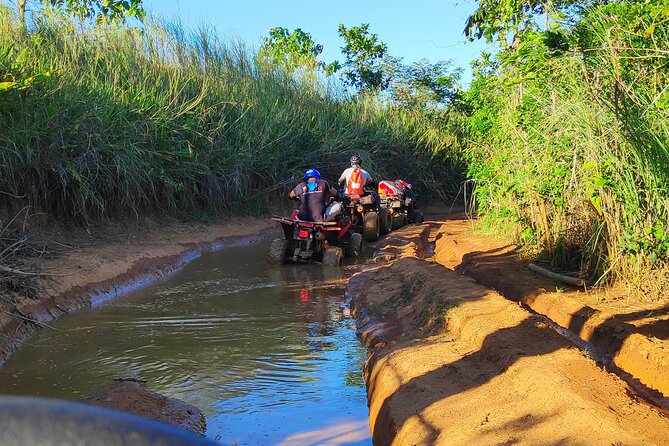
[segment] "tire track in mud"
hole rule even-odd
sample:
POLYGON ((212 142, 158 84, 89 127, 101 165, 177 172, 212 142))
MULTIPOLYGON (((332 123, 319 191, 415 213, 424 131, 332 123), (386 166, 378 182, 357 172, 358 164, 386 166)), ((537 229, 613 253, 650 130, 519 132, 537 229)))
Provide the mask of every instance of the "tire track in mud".
POLYGON ((669 444, 669 420, 664 412, 639 400, 625 382, 604 370, 568 340, 556 332, 545 320, 469 278, 439 264, 421 260, 429 250, 429 225, 413 225, 391 234, 374 256, 378 263, 352 277, 347 288, 357 320, 360 336, 370 349, 370 356, 365 368, 370 414, 370 425, 376 445, 397 444, 427 445, 438 444, 549 444, 623 444, 669 444))

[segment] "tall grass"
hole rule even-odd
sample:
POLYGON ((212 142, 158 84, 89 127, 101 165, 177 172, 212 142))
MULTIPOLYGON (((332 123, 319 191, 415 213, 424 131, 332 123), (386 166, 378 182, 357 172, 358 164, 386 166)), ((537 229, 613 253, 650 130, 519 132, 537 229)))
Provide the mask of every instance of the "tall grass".
POLYGON ((294 185, 306 167, 318 167, 328 178, 337 178, 352 152, 366 154, 369 168, 379 176, 402 176, 414 182, 425 195, 445 198, 457 191, 461 165, 447 140, 448 124, 414 112, 398 110, 369 99, 351 99, 328 94, 322 84, 301 82, 255 65, 253 53, 242 45, 224 43, 208 28, 190 32, 176 25, 149 23, 142 30, 116 27, 83 28, 41 15, 29 33, 23 33, 18 22, 7 9, 0 11, 0 80, 15 83, 0 92, 0 192, 0 207, 11 210, 29 204, 59 219, 86 221, 97 218, 124 217, 150 212, 192 214, 203 212, 257 212, 294 185))
POLYGON ((516 53, 500 56, 502 67, 495 75, 478 78, 469 94, 485 106, 477 107, 467 120, 471 158, 470 174, 476 182, 479 210, 489 225, 508 232, 526 246, 542 254, 558 266, 599 282, 624 280, 644 290, 650 284, 667 286, 669 253, 669 76, 666 63, 669 45, 668 18, 654 12, 657 5, 647 4, 615 4, 594 7, 587 11, 576 26, 560 35, 541 33, 527 34, 516 53))

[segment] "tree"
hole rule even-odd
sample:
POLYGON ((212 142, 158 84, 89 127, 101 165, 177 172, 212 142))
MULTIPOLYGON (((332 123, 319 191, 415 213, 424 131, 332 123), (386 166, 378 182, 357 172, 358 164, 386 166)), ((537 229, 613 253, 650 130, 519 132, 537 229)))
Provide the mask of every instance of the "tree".
POLYGON ((370 34, 368 30, 369 25, 365 24, 348 29, 341 23, 339 29, 339 35, 345 39, 345 46, 341 49, 346 58, 344 76, 347 84, 364 92, 374 93, 384 90, 388 87, 390 78, 386 65, 387 45, 378 39, 377 34, 370 34))
MULTIPOLYGON (((97 23, 104 22, 124 22, 128 18, 136 18, 141 19, 145 16, 145 11, 142 6, 142 0, 40 0, 44 5, 52 7, 74 17, 83 22, 94 18, 97 23)), ((17 5, 20 21, 25 24, 25 13, 27 0, 17 0, 17 5)))
POLYGON ((484 37, 488 42, 492 42, 496 36, 504 48, 512 47, 517 43, 517 38, 522 32, 536 27, 539 22, 539 16, 544 14, 544 22, 545 30, 549 29, 551 15, 560 14, 567 11, 571 8, 590 3, 586 1, 570 0, 479 0, 477 9, 467 20, 464 31, 465 35, 471 40, 484 37))
POLYGON ((315 43, 310 34, 298 28, 291 33, 288 29, 280 27, 276 27, 269 30, 269 37, 265 37, 259 52, 260 57, 280 67, 285 71, 292 74, 297 68, 304 67, 314 70, 321 69, 328 75, 334 73, 340 67, 337 61, 327 64, 316 59, 322 52, 324 46, 315 43))
POLYGON ((449 103, 455 100, 460 93, 459 81, 462 69, 452 69, 452 61, 440 61, 433 64, 425 58, 408 66, 399 65, 391 85, 391 94, 394 101, 402 105, 414 108, 421 108, 449 103))
POLYGON ((27 0, 17 0, 17 7, 19 14, 19 19, 22 24, 26 23, 25 22, 25 12, 27 0))

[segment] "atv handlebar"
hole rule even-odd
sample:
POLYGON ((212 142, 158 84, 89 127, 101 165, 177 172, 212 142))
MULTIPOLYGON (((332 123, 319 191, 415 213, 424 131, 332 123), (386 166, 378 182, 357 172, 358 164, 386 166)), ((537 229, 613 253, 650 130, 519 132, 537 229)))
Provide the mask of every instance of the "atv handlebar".
POLYGON ((350 197, 339 191, 338 192, 335 196, 331 197, 336 201, 342 202, 343 204, 347 205, 350 203, 351 199, 350 197))

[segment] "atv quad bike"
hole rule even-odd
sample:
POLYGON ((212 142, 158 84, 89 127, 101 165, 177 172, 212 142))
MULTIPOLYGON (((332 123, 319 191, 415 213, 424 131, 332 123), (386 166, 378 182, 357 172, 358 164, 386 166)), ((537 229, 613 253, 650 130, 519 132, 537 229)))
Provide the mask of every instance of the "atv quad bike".
POLYGON ((387 180, 379 181, 378 191, 381 205, 381 209, 385 209, 389 214, 389 218, 391 222, 391 229, 397 229, 409 223, 422 223, 424 219, 422 211, 416 207, 415 195, 412 189, 412 185, 402 180, 397 180, 393 181, 387 180))
POLYGON ((353 231, 362 235, 366 241, 370 242, 377 241, 380 237, 380 235, 388 233, 392 228, 392 221, 390 220, 388 211, 378 207, 378 198, 375 192, 371 191, 366 191, 361 195, 349 195, 350 201, 347 205, 347 214, 351 221, 353 231))
POLYGON ((343 215, 338 215, 334 221, 314 222, 302 221, 296 218, 298 213, 294 212, 292 218, 274 216, 272 220, 280 223, 284 232, 284 237, 276 239, 271 243, 268 258, 269 263, 273 264, 290 263, 320 263, 324 266, 339 266, 345 256, 356 257, 360 255, 362 250, 362 235, 352 232, 350 219, 343 215))

